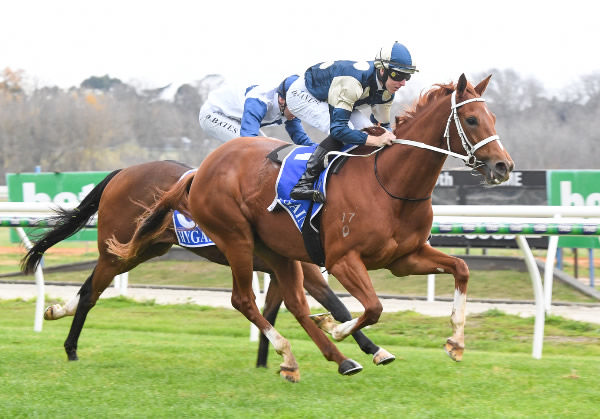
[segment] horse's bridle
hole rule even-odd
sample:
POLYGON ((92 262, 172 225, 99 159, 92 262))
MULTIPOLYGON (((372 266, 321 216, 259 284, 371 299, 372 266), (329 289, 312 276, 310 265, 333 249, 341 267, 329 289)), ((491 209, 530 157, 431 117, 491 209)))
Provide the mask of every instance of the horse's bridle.
POLYGON ((451 98, 451 112, 447 121, 443 137, 446 138, 447 150, 416 141, 399 139, 394 140, 393 143, 409 145, 434 151, 445 154, 464 160, 466 165, 470 167, 475 167, 479 162, 474 154, 478 149, 493 141, 498 141, 502 148, 499 135, 493 135, 473 145, 467 137, 461 124, 458 114, 458 108, 468 103, 475 102, 486 102, 482 97, 468 99, 462 102, 456 103, 456 91, 453 91, 451 98), (456 128, 466 155, 452 152, 450 144, 450 125, 452 120, 454 120, 456 128))
MULTIPOLYGON (((466 165, 473 168, 481 164, 475 155, 476 151, 490 142, 497 141, 502 149, 499 135, 495 134, 473 145, 467 137, 461 124, 457 111, 459 107, 472 102, 485 102, 485 99, 480 97, 468 99, 456 104, 456 89, 451 96, 451 112, 448 118, 443 136, 446 140, 448 150, 426 144, 422 142, 410 140, 398 139, 393 140, 392 143, 397 144, 403 144, 434 151, 464 160, 466 165), (455 122, 456 128, 466 155, 456 153, 451 151, 450 140, 450 126, 452 119, 455 122)), ((387 190, 379 178, 377 171, 377 160, 379 153, 385 146, 381 146, 372 152, 364 155, 357 155, 344 152, 336 151, 329 152, 325 159, 325 166, 327 166, 328 154, 366 157, 375 154, 374 170, 376 179, 385 192, 392 198, 412 202, 418 202, 430 199, 431 196, 420 198, 411 198, 396 196, 387 190)))

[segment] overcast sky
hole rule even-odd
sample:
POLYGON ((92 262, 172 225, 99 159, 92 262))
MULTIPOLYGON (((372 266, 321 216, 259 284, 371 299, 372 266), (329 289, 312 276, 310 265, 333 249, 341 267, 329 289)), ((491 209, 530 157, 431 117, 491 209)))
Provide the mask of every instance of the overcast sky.
POLYGON ((388 1, 276 0, 232 1, 78 0, 2 1, 0 28, 0 68, 22 69, 37 85, 75 86, 90 76, 108 74, 130 84, 135 80, 144 87, 157 87, 171 83, 176 85, 201 79, 207 74, 219 73, 235 84, 277 83, 287 75, 302 72, 309 66, 318 62, 336 59, 371 60, 379 49, 397 40, 408 47, 420 72, 410 83, 427 87, 439 82, 455 81, 463 71, 469 76, 493 68, 516 70, 523 77, 535 77, 550 91, 558 91, 567 87, 580 76, 600 71, 600 27, 598 23, 599 3, 589 0, 551 1, 505 0, 388 1))

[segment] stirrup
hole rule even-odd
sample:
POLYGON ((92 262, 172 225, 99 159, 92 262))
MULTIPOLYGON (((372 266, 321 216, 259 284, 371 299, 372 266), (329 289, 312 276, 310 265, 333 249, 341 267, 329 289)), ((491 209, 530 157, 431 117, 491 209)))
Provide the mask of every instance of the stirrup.
POLYGON ((292 199, 299 200, 311 200, 317 203, 325 203, 325 196, 318 190, 314 190, 310 189, 312 190, 291 191, 290 196, 292 199))

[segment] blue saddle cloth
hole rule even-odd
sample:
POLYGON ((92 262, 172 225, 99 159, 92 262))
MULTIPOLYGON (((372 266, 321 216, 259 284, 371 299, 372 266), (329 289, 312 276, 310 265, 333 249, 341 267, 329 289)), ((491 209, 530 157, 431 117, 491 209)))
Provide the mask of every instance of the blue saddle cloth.
POLYGON ((215 244, 196 224, 195 222, 176 210, 173 213, 173 221, 175 232, 177 236, 179 245, 183 247, 197 247, 214 246, 215 244))
MULTIPOLYGON (((315 231, 319 231, 319 228, 313 224, 315 218, 323 207, 322 203, 314 203, 310 217, 308 213, 311 204, 311 200, 295 200, 290 197, 291 190, 296 184, 306 169, 307 162, 310 157, 316 148, 316 146, 297 146, 288 154, 282 162, 279 174, 276 183, 276 195, 274 201, 269 207, 269 211, 273 211, 278 205, 285 209, 294 221, 298 229, 301 231, 307 216, 310 221, 310 225, 315 231)), ((328 167, 321 173, 315 184, 315 188, 322 192, 326 198, 326 186, 329 170, 332 166, 331 163, 341 156, 336 155, 329 159, 328 167)), ((348 151, 356 147, 355 145, 347 145, 342 148, 342 151, 348 151)))
MULTIPOLYGON (((178 244, 183 247, 197 247, 214 246, 215 244, 196 224, 195 222, 177 210, 174 210, 173 215, 173 225, 178 240, 178 244)), ((181 175, 180 180, 184 178, 188 174, 197 170, 192 168, 181 175)))

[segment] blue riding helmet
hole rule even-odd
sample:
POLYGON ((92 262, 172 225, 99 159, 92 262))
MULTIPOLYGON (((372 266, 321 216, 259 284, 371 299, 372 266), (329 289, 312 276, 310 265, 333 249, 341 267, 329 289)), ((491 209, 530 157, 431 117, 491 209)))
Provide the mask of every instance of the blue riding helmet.
POLYGON ((286 97, 287 91, 293 82, 297 80, 299 76, 297 75, 293 75, 284 79, 277 88, 277 92, 281 98, 282 97, 285 101, 286 97))
POLYGON ((375 58, 374 64, 376 68, 384 68, 388 70, 394 70, 405 73, 412 74, 419 71, 412 63, 411 55, 407 48, 402 44, 396 41, 390 49, 380 49, 375 58))

